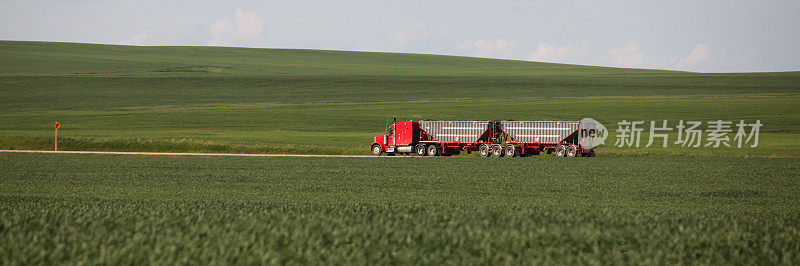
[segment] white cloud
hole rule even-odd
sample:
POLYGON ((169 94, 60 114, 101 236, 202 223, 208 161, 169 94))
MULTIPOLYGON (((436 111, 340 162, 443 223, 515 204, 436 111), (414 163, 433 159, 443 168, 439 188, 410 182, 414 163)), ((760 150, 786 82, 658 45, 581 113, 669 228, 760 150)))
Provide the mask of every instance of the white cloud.
POLYGON ((691 68, 708 61, 711 55, 711 52, 708 45, 702 44, 697 44, 689 55, 679 60, 678 67, 683 68, 691 68))
POLYGON ((143 45, 147 44, 150 39, 150 37, 147 32, 143 32, 134 36, 130 39, 122 42, 119 44, 128 45, 143 45))
POLYGON ((495 58, 502 58, 507 59, 514 58, 517 53, 517 46, 514 42, 505 39, 490 41, 479 39, 478 40, 466 42, 460 42, 456 44, 458 48, 465 51, 470 52, 472 56, 478 57, 495 58))
POLYGON ((213 46, 233 46, 232 40, 234 37, 231 30, 231 27, 227 21, 223 20, 218 20, 211 26, 209 30, 215 38, 209 42, 208 45, 213 46))
POLYGON ((590 53, 590 49, 588 43, 584 42, 579 45, 577 45, 570 43, 564 46, 557 47, 557 46, 545 43, 540 43, 536 50, 530 53, 528 60, 533 61, 564 63, 582 63, 590 53))
POLYGON ((258 14, 254 13, 246 13, 241 9, 237 9, 236 14, 236 27, 239 36, 246 38, 255 38, 261 36, 263 28, 263 22, 258 14))
POLYGON ((264 23, 258 14, 251 12, 246 12, 241 9, 237 9, 235 14, 236 22, 230 22, 224 19, 217 20, 209 29, 214 38, 207 44, 211 46, 236 46, 240 45, 249 46, 256 46, 263 45, 265 41, 263 30, 264 23))
POLYGON ((648 65, 644 62, 648 60, 647 59, 644 52, 639 50, 638 43, 632 42, 627 44, 624 48, 619 48, 609 49, 606 53, 605 60, 612 62, 612 65, 618 67, 631 67, 629 68, 644 67, 648 65))
POLYGON ((623 48, 617 48, 609 49, 603 56, 597 56, 592 59, 590 64, 595 65, 620 67, 635 68, 665 69, 689 71, 696 71, 711 59, 712 54, 708 45, 702 44, 697 44, 689 55, 685 56, 678 55, 659 57, 648 56, 645 52, 641 50, 636 42, 627 43, 623 48))
POLYGON ((650 56, 642 50, 637 42, 630 42, 619 48, 611 48, 600 54, 593 54, 589 42, 581 42, 580 44, 570 43, 560 46, 547 43, 540 43, 531 53, 519 48, 515 42, 504 39, 500 40, 488 41, 480 39, 474 41, 464 42, 457 42, 457 49, 465 51, 471 56, 492 58, 515 59, 522 59, 532 61, 577 64, 633 68, 664 69, 691 71, 696 71, 704 66, 709 62, 713 55, 708 45, 702 44, 697 44, 688 56, 676 55, 666 57, 658 57, 650 56))

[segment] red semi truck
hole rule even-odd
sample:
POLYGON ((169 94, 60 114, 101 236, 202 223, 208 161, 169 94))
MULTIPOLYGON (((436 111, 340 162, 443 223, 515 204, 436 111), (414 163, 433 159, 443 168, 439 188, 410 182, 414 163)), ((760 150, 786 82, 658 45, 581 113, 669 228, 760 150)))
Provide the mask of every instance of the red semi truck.
POLYGON ((511 120, 495 121, 445 121, 423 120, 421 121, 403 121, 393 123, 388 129, 386 135, 376 136, 371 147, 372 154, 378 156, 382 155, 413 154, 421 156, 447 156, 460 154, 463 150, 467 152, 478 151, 482 157, 494 156, 499 157, 511 157, 537 155, 543 152, 560 157, 594 157, 594 151, 591 145, 580 145, 592 142, 592 136, 595 132, 594 124, 578 121, 517 121, 511 120))

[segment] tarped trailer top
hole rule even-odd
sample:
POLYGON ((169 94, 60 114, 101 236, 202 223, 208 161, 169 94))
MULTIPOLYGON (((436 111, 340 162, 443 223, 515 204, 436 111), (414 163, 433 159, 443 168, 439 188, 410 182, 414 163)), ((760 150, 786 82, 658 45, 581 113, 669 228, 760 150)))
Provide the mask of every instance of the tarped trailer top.
POLYGON ((480 137, 489 129, 489 121, 420 121, 420 128, 437 140, 441 142, 459 142, 470 143, 479 141, 480 137))
POLYGON ((519 142, 534 143, 558 143, 565 139, 577 131, 578 131, 580 122, 578 121, 501 121, 501 130, 510 136, 515 140, 519 142))

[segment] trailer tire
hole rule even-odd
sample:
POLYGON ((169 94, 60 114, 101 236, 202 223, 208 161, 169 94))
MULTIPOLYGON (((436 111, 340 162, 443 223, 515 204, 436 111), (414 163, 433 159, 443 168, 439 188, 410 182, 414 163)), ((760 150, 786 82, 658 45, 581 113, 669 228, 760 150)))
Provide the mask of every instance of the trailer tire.
POLYGON ((513 145, 508 145, 504 147, 505 156, 508 157, 519 157, 521 152, 520 149, 513 145))
POLYGON ((440 152, 439 151, 438 147, 435 145, 429 145, 427 148, 427 156, 438 156, 440 152))
POLYGON ((494 145, 492 149, 492 155, 495 157, 503 157, 505 154, 503 150, 503 146, 502 146, 498 144, 496 145, 494 145))
POLYGON ((427 149, 426 145, 422 144, 419 144, 415 146, 415 151, 418 156, 426 156, 427 154, 427 149))
POLYGON ((566 152, 565 156, 568 157, 576 157, 577 153, 577 147, 573 145, 571 145, 566 148, 566 152))
POLYGON ((490 146, 486 144, 483 144, 479 146, 479 152, 481 157, 489 157, 491 154, 491 150, 490 146))
POLYGON ((554 153, 554 155, 557 157, 565 157, 566 153, 566 147, 563 145, 559 145, 555 148, 554 153))
POLYGON ((372 146, 371 150, 373 155, 377 156, 381 156, 383 153, 383 151, 380 145, 378 144, 376 144, 372 146))

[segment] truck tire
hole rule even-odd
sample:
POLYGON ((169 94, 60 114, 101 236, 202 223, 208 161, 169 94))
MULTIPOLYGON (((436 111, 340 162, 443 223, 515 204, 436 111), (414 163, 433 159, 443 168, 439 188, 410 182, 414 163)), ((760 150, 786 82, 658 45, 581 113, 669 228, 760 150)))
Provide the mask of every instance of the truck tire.
POLYGON ((381 146, 377 144, 376 144, 372 146, 371 150, 373 155, 377 156, 381 156, 383 153, 381 146))
POLYGON ((555 148, 554 153, 554 155, 557 157, 565 157, 566 153, 566 147, 563 145, 559 145, 555 148))
POLYGON ((426 145, 422 144, 419 144, 415 146, 415 151, 418 156, 426 156, 427 154, 427 149, 426 145))
POLYGON ((566 157, 576 157, 577 155, 577 148, 575 145, 571 145, 566 148, 566 157))
POLYGON ((427 155, 430 156, 435 156, 439 155, 439 150, 437 146, 435 145, 429 145, 427 148, 427 155))
POLYGON ((486 144, 483 144, 479 146, 479 152, 481 157, 489 157, 491 154, 491 150, 490 146, 486 144))
POLYGON ((504 147, 505 156, 508 157, 516 157, 520 156, 520 151, 516 146, 512 145, 508 145, 504 147))
POLYGON ((494 145, 492 149, 492 155, 495 157, 502 157, 505 155, 503 149, 503 148, 501 145, 497 144, 498 145, 494 145))

